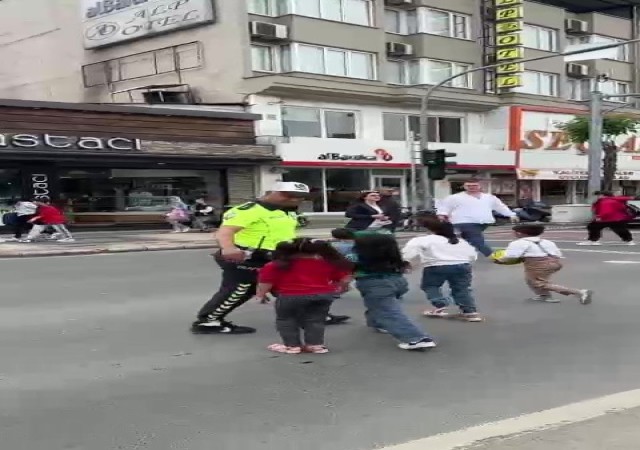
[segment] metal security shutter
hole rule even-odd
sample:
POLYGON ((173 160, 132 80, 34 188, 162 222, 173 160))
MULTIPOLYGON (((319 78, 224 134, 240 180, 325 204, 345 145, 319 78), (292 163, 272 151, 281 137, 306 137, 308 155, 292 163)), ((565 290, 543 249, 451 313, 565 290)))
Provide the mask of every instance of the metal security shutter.
POLYGON ((229 205, 234 205, 254 199, 256 195, 256 169, 253 167, 239 167, 227 169, 229 205))

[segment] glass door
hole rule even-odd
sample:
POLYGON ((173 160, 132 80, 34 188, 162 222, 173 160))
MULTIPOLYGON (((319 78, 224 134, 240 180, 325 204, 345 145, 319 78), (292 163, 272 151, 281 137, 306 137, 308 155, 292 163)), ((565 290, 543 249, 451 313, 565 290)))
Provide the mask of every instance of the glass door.
POLYGON ((381 189, 385 188, 392 189, 397 192, 398 202, 404 207, 408 206, 407 191, 407 185, 405 176, 401 175, 373 175, 372 182, 372 189, 381 189))

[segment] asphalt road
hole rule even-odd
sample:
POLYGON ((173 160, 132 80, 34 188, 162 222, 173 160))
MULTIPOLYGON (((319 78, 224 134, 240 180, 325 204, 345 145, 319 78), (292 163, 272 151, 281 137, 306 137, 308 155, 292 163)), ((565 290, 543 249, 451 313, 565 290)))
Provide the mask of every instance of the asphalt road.
MULTIPOLYGON (((259 327, 257 336, 193 336, 187 331, 194 314, 220 278, 207 252, 193 251, 9 260, 0 260, 0 278, 3 290, 0 311, 0 449, 13 450, 367 450, 640 387, 639 307, 636 284, 640 265, 605 261, 640 261, 640 248, 612 247, 576 249, 573 235, 566 236, 567 268, 557 281, 597 289, 596 303, 586 308, 571 300, 559 305, 527 304, 519 267, 499 267, 483 262, 476 267, 476 293, 487 322, 481 325, 419 319, 439 341, 439 348, 429 353, 408 353, 397 349, 390 338, 365 329, 360 300, 352 293, 337 304, 334 311, 354 315, 353 323, 329 329, 330 355, 278 356, 263 350, 276 339, 270 307, 250 303, 234 315, 235 322, 259 327)), ((407 309, 416 317, 424 305, 422 294, 415 289, 407 298, 407 309)))

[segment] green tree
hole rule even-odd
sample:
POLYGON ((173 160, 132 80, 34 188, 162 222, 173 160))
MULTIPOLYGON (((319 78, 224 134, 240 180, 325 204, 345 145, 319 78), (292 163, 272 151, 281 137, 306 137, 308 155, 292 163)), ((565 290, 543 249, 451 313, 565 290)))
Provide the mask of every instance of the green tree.
MULTIPOLYGON (((640 124, 640 120, 620 115, 611 115, 603 118, 603 124, 602 145, 604 155, 602 163, 603 176, 601 190, 612 191, 615 178, 615 174, 617 170, 617 157, 619 149, 615 142, 617 137, 627 135, 636 132, 640 124)), ((589 117, 579 116, 568 122, 558 125, 558 128, 566 132, 571 142, 578 144, 583 144, 588 142, 590 138, 590 121, 589 117)))

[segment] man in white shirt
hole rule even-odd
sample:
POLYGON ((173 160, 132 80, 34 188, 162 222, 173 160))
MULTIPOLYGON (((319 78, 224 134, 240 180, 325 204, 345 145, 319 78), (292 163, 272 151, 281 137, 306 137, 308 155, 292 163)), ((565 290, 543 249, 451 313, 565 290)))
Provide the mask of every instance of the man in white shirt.
POLYGON ((464 183, 464 192, 448 196, 438 204, 437 213, 441 220, 449 220, 461 234, 462 238, 466 240, 482 254, 487 257, 493 253, 493 249, 486 243, 483 233, 488 226, 495 223, 494 212, 509 218, 513 224, 519 221, 517 215, 506 206, 500 199, 493 195, 483 193, 481 185, 477 180, 470 180, 464 183))

